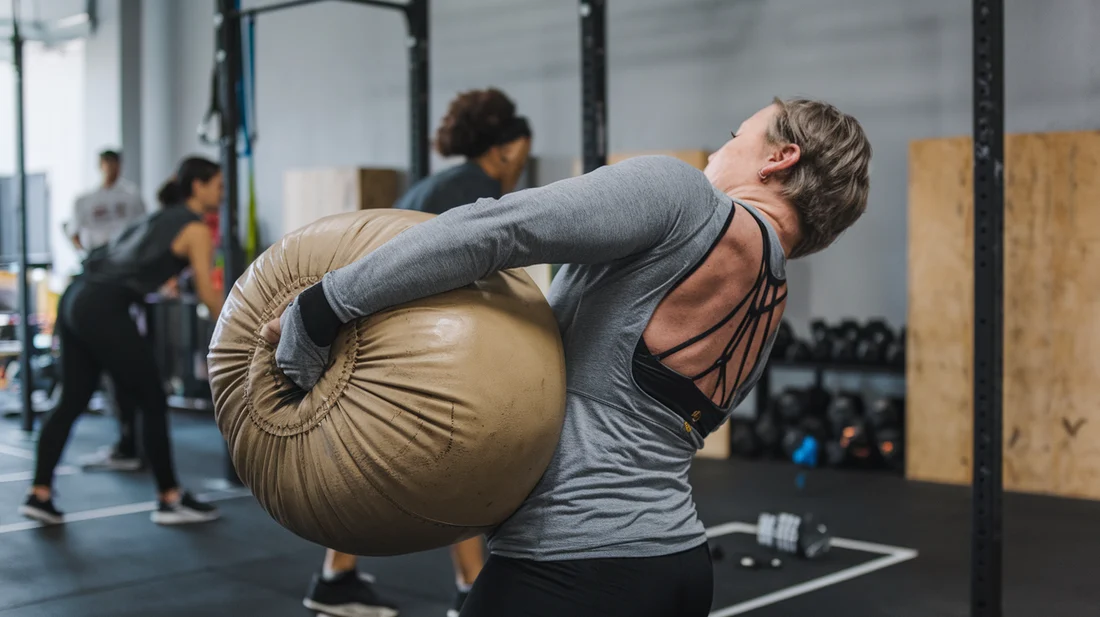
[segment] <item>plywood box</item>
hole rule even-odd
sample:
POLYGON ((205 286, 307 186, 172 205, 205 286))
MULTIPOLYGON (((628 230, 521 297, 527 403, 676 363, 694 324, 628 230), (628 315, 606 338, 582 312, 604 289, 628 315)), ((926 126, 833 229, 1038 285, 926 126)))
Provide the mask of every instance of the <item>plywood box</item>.
MULTIPOLYGON (((1100 499, 1100 320, 1100 207, 1100 132, 1061 133, 1008 135, 1005 142, 1004 328, 1003 371, 1003 455, 1004 487, 1008 490, 1100 499)), ((919 141, 910 145, 909 188, 909 311, 907 375, 907 475, 913 479, 962 484, 971 482, 973 426, 973 210, 972 141, 968 137, 919 141)))
POLYGON ((731 455, 731 433, 730 422, 727 421, 705 438, 704 447, 697 454, 698 457, 717 459, 728 459, 731 455))
POLYGON ((283 233, 288 233, 326 216, 365 209, 392 207, 397 200, 402 173, 394 169, 351 167, 289 169, 284 175, 283 233))

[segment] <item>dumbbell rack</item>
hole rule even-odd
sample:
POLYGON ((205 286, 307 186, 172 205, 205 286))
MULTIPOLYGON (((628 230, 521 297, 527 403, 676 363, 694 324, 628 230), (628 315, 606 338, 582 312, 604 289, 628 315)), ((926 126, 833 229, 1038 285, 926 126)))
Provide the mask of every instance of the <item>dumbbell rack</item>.
POLYGON ((891 376, 904 379, 906 370, 905 365, 876 365, 856 363, 844 363, 829 361, 794 361, 775 358, 769 360, 756 386, 756 418, 765 413, 772 397, 771 374, 773 370, 802 371, 814 371, 814 385, 818 388, 824 389, 824 377, 826 373, 855 374, 869 374, 891 376))

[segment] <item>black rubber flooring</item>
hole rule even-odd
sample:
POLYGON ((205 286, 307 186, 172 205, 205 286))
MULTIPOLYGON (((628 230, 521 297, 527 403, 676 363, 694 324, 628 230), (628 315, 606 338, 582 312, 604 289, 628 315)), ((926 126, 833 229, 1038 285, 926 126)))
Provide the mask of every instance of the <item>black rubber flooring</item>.
MULTIPOLYGON (((60 527, 35 528, 15 512, 29 482, 31 444, 17 442, 14 421, 0 421, 0 617, 240 616, 309 616, 300 599, 324 552, 279 527, 246 495, 209 490, 205 482, 221 476, 221 440, 211 420, 191 414, 175 414, 172 423, 174 449, 184 485, 220 500, 224 519, 207 526, 159 528, 147 519, 153 496, 152 478, 142 473, 70 473, 57 479, 58 506, 80 519, 60 527)), ((724 557, 715 563, 714 617, 813 615, 824 617, 954 617, 969 615, 969 491, 963 488, 923 484, 875 473, 820 471, 809 474, 805 490, 795 489, 795 469, 780 463, 699 460, 692 475, 699 511, 724 557), (843 540, 823 559, 811 562, 785 558, 783 569, 749 571, 736 565, 742 553, 759 553, 751 530, 761 511, 815 512, 843 540)), ((1013 494, 1005 495, 1004 603, 1006 616, 1080 617, 1095 614, 1100 603, 1099 567, 1093 557, 1100 549, 1100 503, 1013 494)), ((375 574, 381 591, 397 601, 406 617, 443 617, 453 598, 453 575, 446 550, 359 562, 361 569, 375 574)), ((113 420, 88 416, 79 422, 65 459, 67 464, 113 439, 113 420)))

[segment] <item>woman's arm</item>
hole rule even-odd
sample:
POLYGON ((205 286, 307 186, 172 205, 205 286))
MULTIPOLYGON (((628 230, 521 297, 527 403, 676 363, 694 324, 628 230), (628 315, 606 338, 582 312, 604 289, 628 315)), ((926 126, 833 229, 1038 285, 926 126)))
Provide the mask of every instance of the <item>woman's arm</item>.
POLYGON ((282 337, 275 358, 290 378, 303 387, 311 387, 323 370, 328 348, 342 324, 389 307, 465 286, 497 271, 541 263, 603 263, 642 253, 659 245, 674 229, 685 201, 713 195, 708 182, 699 171, 669 156, 644 156, 542 187, 511 194, 499 200, 486 199, 455 209, 405 231, 365 257, 325 275, 322 282, 304 291, 288 308, 281 320, 282 337))
POLYGON ((216 322, 224 303, 224 297, 214 287, 212 274, 213 268, 213 240, 207 226, 203 223, 195 222, 186 226, 182 232, 185 249, 193 272, 197 296, 209 311, 211 321, 216 322))

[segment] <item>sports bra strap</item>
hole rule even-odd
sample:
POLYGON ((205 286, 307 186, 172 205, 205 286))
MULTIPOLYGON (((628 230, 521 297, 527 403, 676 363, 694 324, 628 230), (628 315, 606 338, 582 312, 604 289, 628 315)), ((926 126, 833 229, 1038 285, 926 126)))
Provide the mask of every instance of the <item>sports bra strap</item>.
MULTIPOLYGON (((748 340, 750 345, 761 330, 762 320, 764 333, 769 332, 773 323, 774 311, 786 298, 785 282, 772 272, 772 238, 762 218, 746 205, 741 204, 755 220, 763 236, 761 265, 756 280, 741 301, 722 318, 702 332, 659 354, 651 354, 645 349, 647 358, 636 358, 635 364, 646 381, 654 382, 642 387, 653 394, 653 390, 668 391, 661 396, 654 396, 679 414, 681 405, 675 401, 682 399, 688 389, 703 394, 695 382, 720 369, 713 389, 706 398, 714 412, 727 412, 736 395, 749 363, 750 356, 755 355, 754 366, 762 359, 766 345, 761 345, 755 354, 744 353, 733 381, 734 387, 727 390, 729 379, 727 369, 737 349, 748 340), (684 376, 666 367, 661 361, 698 343, 729 323, 742 309, 745 313, 718 358, 706 369, 694 375, 684 376), (714 397, 721 392, 720 403, 714 403, 714 397), (683 384, 673 387, 674 382, 683 384)), ((699 419, 685 417, 685 421, 701 430, 699 419)), ((702 421, 703 425, 712 425, 712 421, 702 421)), ((644 344, 639 344, 639 350, 644 349, 644 344)))

